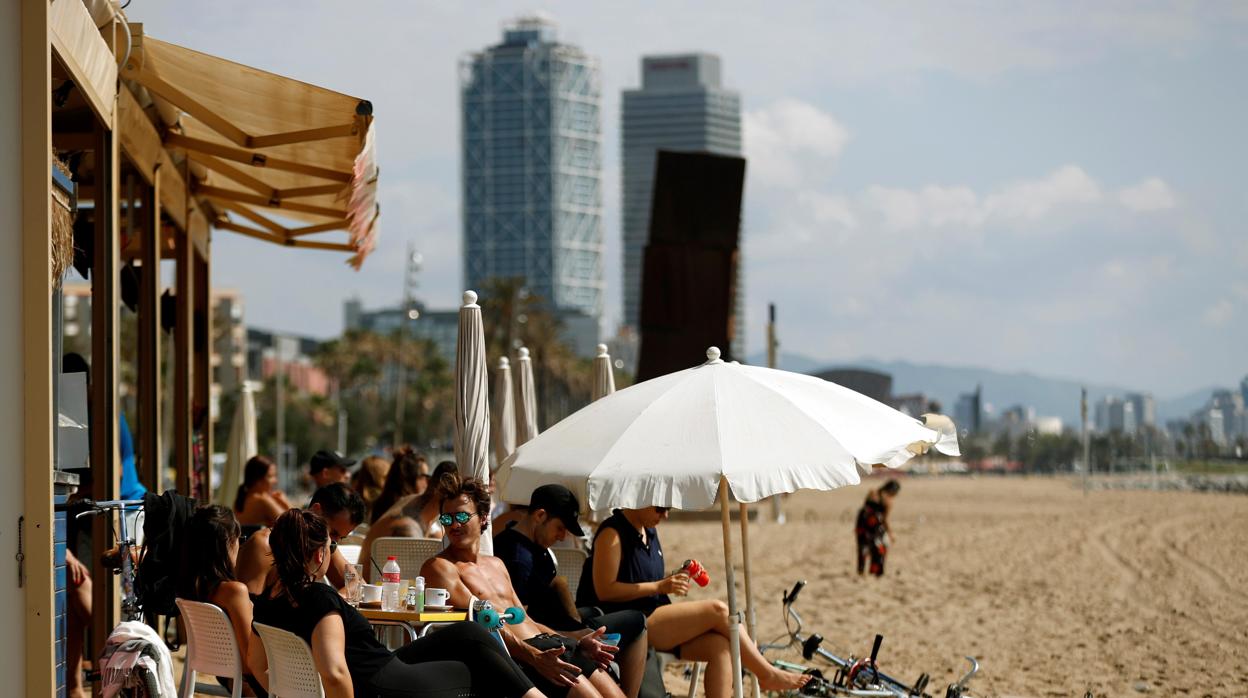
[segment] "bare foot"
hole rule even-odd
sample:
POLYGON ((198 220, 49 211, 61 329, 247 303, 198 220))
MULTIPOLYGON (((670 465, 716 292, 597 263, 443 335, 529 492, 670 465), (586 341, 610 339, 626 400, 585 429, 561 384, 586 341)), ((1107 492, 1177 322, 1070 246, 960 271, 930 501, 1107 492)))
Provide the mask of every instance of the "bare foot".
POLYGON ((812 679, 810 675, 795 673, 773 668, 769 676, 759 677, 760 690, 771 691, 797 690, 806 685, 812 679))

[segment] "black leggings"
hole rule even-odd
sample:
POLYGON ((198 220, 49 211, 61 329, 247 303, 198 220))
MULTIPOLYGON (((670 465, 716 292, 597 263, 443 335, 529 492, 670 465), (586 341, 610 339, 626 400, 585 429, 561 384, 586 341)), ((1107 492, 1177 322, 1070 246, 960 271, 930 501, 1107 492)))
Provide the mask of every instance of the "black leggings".
POLYGON ((533 688, 533 684, 524 674, 493 635, 475 623, 463 622, 451 625, 412 642, 397 650, 393 659, 372 677, 370 685, 382 698, 460 696, 467 689, 480 698, 495 696, 502 698, 517 698, 533 688))

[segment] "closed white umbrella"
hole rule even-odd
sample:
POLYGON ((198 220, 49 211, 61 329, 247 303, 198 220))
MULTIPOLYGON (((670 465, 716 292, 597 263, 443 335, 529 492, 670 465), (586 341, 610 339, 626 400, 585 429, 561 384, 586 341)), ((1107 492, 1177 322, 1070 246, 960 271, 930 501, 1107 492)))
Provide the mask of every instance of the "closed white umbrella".
POLYGON ((509 359, 505 356, 499 358, 496 371, 493 398, 492 420, 491 424, 496 462, 500 465, 516 448, 516 422, 513 395, 513 384, 509 359))
POLYGON ((529 350, 521 346, 518 350, 516 363, 517 371, 515 390, 516 400, 515 408, 516 424, 516 443, 517 447, 531 440, 539 434, 538 426, 534 376, 529 350))
POLYGON ((239 486, 242 482, 244 468, 247 461, 258 453, 257 422, 253 389, 245 381, 240 390, 232 421, 226 449, 226 460, 222 473, 221 481, 213 496, 213 501, 218 504, 232 508, 239 486))
POLYGON ((615 384, 611 359, 605 344, 597 344, 597 353, 594 359, 592 368, 593 380, 591 400, 595 401, 615 392, 615 384))
MULTIPOLYGON (((662 506, 693 510, 710 508, 718 497, 721 505, 730 614, 738 618, 730 550, 729 499, 748 504, 773 495, 805 489, 826 490, 859 483, 861 470, 868 472, 874 464, 896 467, 932 447, 949 454, 958 453, 956 435, 935 430, 901 412, 853 391, 812 376, 721 361, 718 349, 711 347, 706 364, 637 384, 594 402, 555 425, 512 455, 497 475, 504 497, 522 496, 542 484, 557 482, 569 487, 593 509, 662 506)), ((732 651, 735 677, 740 677, 740 656, 733 623, 732 651)))
MULTIPOLYGON (((464 303, 459 312, 459 320, 455 369, 455 417, 454 450, 459 473, 463 476, 477 478, 488 485, 489 479, 488 451, 490 438, 489 428, 488 381, 485 354, 485 344, 480 306, 476 304, 477 294, 470 290, 463 293, 464 303)), ((492 543, 489 536, 482 537, 481 552, 492 555, 492 543)))

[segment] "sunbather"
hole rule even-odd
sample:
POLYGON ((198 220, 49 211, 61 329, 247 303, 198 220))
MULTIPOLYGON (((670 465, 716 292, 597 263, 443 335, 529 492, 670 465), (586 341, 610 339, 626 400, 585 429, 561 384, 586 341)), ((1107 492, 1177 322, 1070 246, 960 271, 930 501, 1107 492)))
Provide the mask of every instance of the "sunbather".
MULTIPOLYGON (((618 509, 599 525, 578 591, 577 606, 597 606, 608 612, 631 609, 647 614, 649 642, 655 649, 674 653, 683 659, 706 662, 705 688, 708 696, 715 698, 731 695, 733 689, 729 634, 731 627, 726 603, 718 600, 671 602, 670 594, 685 595, 691 582, 687 574, 667 572, 656 528, 667 516, 667 507, 649 507, 642 509, 618 509)), ((806 684, 810 677, 780 670, 769 664, 741 625, 738 630, 742 665, 757 676, 763 690, 778 691, 796 689, 806 684)))
MULTIPOLYGON (((453 606, 466 607, 473 596, 490 602, 501 612, 509 607, 521 605, 504 563, 496 557, 478 553, 482 532, 489 525, 490 499, 485 485, 474 479, 461 480, 453 475, 442 478, 437 484, 441 497, 442 519, 450 546, 437 556, 426 561, 421 572, 429 587, 447 589, 453 606)), ((613 658, 616 648, 600 642, 603 629, 559 632, 526 617, 521 623, 504 625, 501 635, 511 655, 540 689, 550 695, 567 695, 576 698, 623 698, 623 692, 603 669, 613 658)))

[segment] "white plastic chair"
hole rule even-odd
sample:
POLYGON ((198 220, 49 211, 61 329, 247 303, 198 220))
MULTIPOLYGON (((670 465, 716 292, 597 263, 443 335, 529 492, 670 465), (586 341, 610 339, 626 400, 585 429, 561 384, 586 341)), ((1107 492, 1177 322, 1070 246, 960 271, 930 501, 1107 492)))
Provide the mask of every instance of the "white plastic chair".
POLYGON ((216 605, 177 598, 176 602, 188 637, 184 671, 179 690, 179 698, 190 698, 195 693, 208 693, 238 698, 242 695, 243 677, 243 666, 232 624, 223 610, 216 605), (209 684, 196 684, 197 671, 213 676, 228 677, 232 679, 232 693, 228 693, 221 687, 209 684))
POLYGON ((394 555, 400 567, 402 579, 415 579, 425 561, 441 552, 443 548, 443 541, 434 539, 402 537, 382 537, 374 540, 369 551, 374 565, 372 579, 379 579, 381 570, 386 563, 388 556, 394 555))
POLYGON ((279 628, 258 623, 252 624, 262 640, 267 660, 269 684, 268 691, 270 698, 325 698, 324 690, 308 644, 294 634, 279 628))
POLYGON ((552 548, 551 551, 555 559, 558 574, 566 578, 571 596, 575 600, 582 574, 584 564, 588 556, 583 550, 564 548, 552 548))
POLYGON ((341 553, 348 564, 358 564, 362 546, 358 544, 339 544, 337 550, 341 553))

